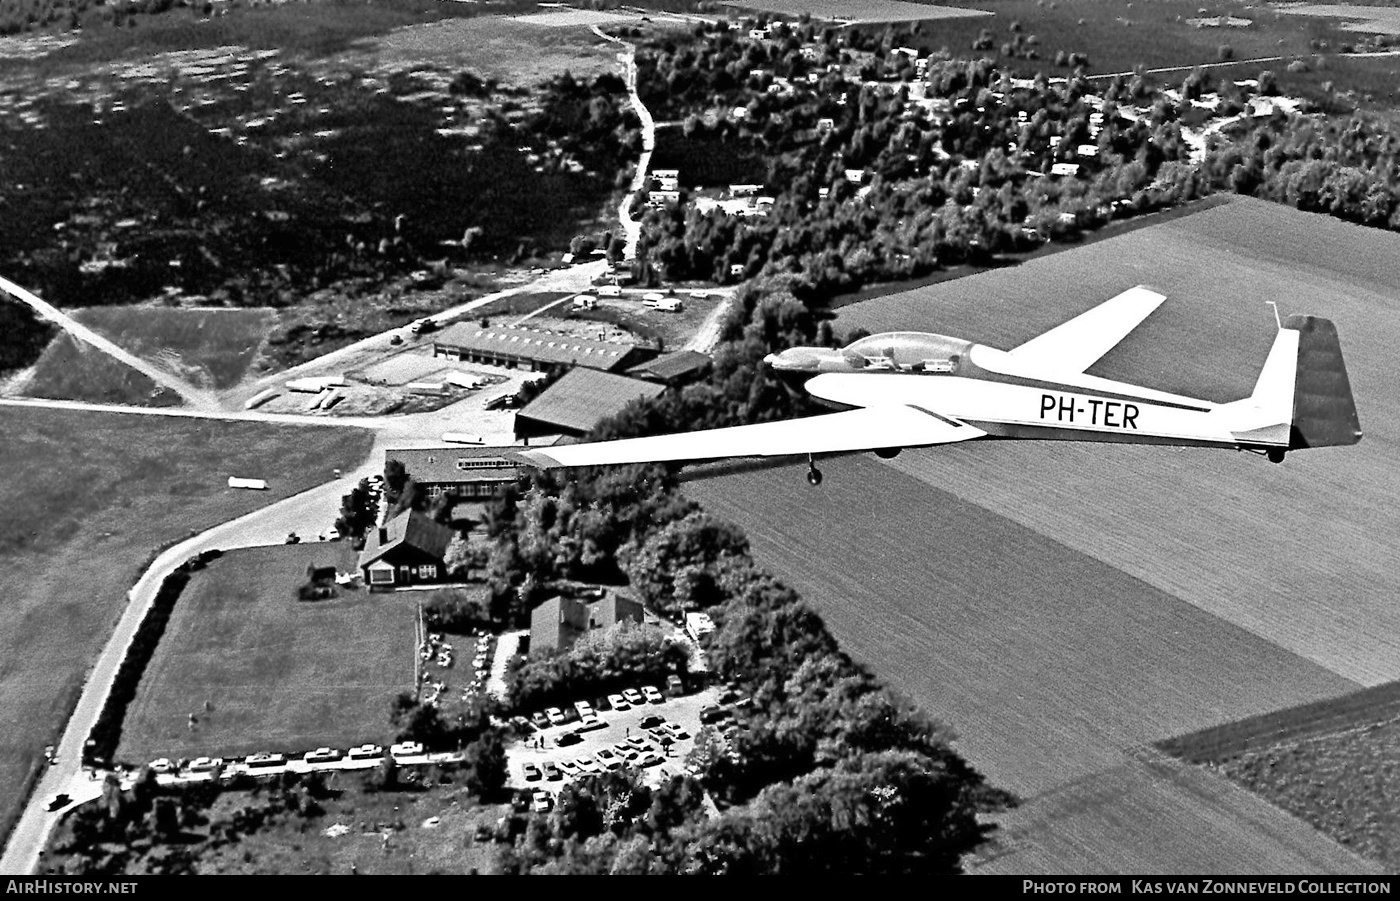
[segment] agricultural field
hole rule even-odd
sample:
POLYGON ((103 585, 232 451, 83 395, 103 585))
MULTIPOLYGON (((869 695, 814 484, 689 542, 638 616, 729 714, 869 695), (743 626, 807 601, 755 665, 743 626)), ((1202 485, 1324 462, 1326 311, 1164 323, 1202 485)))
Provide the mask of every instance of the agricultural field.
POLYGON ((1324 82, 1336 91, 1357 90, 1356 101, 1381 107, 1395 106, 1400 57, 1353 57, 1344 55, 1348 49, 1362 49, 1364 35, 1345 29, 1339 20, 1285 15, 1283 11, 1237 0, 1202 5, 1198 0, 1154 0, 1151 4, 1126 0, 1057 0, 1054 6, 1034 0, 986 0, 976 6, 996 13, 996 18, 946 19, 921 23, 909 45, 930 50, 947 49, 956 56, 986 55, 999 60, 1026 77, 1044 69, 1050 75, 1069 75, 1069 67, 1056 67, 1057 54, 1082 53, 1088 56, 1091 76, 1131 72, 1140 64, 1149 70, 1170 69, 1158 76, 1163 82, 1179 82, 1195 66, 1223 66, 1216 74, 1240 79, 1256 77, 1262 68, 1276 73, 1282 90, 1322 101, 1328 94, 1324 82), (1025 41, 1035 37, 1038 59, 1006 55, 1002 45, 1014 40, 1013 22, 1025 41), (985 30, 991 35, 991 47, 977 52, 971 49, 985 30), (1288 71, 1289 62, 1305 60, 1303 71, 1288 71))
POLYGON ((41 761, 43 746, 55 740, 78 694, 84 676, 107 639, 111 625, 126 603, 126 592, 158 550, 188 536, 314 486, 329 476, 331 466, 353 470, 369 452, 370 436, 342 428, 294 428, 257 424, 13 408, 6 410, 0 452, 9 469, 0 487, 0 499, 8 513, 0 532, 0 559, 12 581, 0 609, 0 707, 9 726, 0 745, 0 835, 8 832, 41 761), (279 473, 268 492, 236 492, 225 487, 230 472, 279 473))
MULTIPOLYGON (((817 19, 837 21, 855 24, 878 24, 966 18, 980 18, 992 15, 989 11, 958 6, 929 4, 898 0, 806 0, 725 0, 720 4, 740 11, 754 11, 774 13, 795 17, 807 14, 817 19)), ((977 2, 978 6, 994 5, 977 2)))
POLYGON ((106 353, 61 332, 50 342, 30 369, 19 374, 9 385, 9 392, 28 397, 140 406, 164 407, 181 406, 184 402, 179 395, 156 383, 149 376, 130 367, 106 353))
POLYGON ((837 322, 846 327, 924 329, 1009 348, 1138 283, 1147 283, 1169 297, 1157 312, 1089 372, 1221 402, 1248 396, 1273 336, 1273 314, 1263 301, 1277 300, 1283 313, 1316 313, 1336 321, 1366 437, 1357 446, 1293 453, 1282 466, 1265 465, 1260 457, 1221 451, 1011 442, 903 454, 892 465, 957 496, 1055 538, 1364 686, 1400 679, 1400 610, 1380 600, 1400 591, 1400 571, 1394 567, 1390 536, 1400 533, 1400 511, 1390 501, 1397 487, 1392 462, 1400 451, 1400 400, 1391 389, 1390 359, 1400 337, 1399 236, 1251 199, 1239 199, 1203 212, 1030 262, 844 308, 837 322))
POLYGON ((1400 683, 1390 683, 1334 701, 1291 708, 1158 742, 1160 749, 1189 763, 1202 764, 1314 826, 1393 871, 1400 865, 1400 823, 1395 819, 1400 800, 1395 796, 1397 744, 1400 740, 1400 683))
POLYGON ((1358 446, 1293 454, 1279 467, 1252 456, 1217 451, 992 441, 905 453, 886 464, 864 457, 828 462, 823 488, 811 491, 796 468, 691 482, 687 492, 748 530, 758 555, 814 602, 845 647, 955 728, 970 761, 1028 801, 1006 821, 1017 842, 993 867, 999 871, 1255 871, 1321 868, 1340 846, 1314 833, 1315 844, 1244 793, 1222 794, 1225 783, 1182 789, 1179 774, 1124 759, 1122 750, 1193 730, 1187 720, 1216 725, 1393 681, 1400 658, 1400 615, 1389 602, 1399 588, 1390 537, 1400 532, 1393 504, 1398 411, 1387 370, 1400 330, 1393 285, 1400 282, 1398 237, 1251 199, 1241 199, 1029 262, 844 307, 837 325, 873 330, 921 329, 1010 348, 1137 283, 1151 284, 1169 300, 1091 373, 1223 401, 1249 394, 1272 337, 1273 317, 1263 300, 1277 300, 1284 313, 1312 312, 1336 320, 1367 437, 1358 446), (1291 866, 1267 855, 1222 858, 1219 843, 1259 849, 1282 830, 1298 850, 1291 866), (1133 833, 1121 825, 1161 821, 1196 827, 1133 833))
POLYGON ((274 321, 274 311, 258 309, 177 309, 155 307, 97 308, 80 309, 73 315, 76 319, 130 352, 162 365, 192 384, 220 391, 238 384, 257 358, 263 341, 274 321))
POLYGON ((269 749, 291 754, 326 746, 343 748, 390 739, 389 702, 398 692, 413 690, 417 609, 413 599, 339 587, 336 598, 299 602, 296 590, 307 581, 307 566, 336 566, 340 572, 354 571, 357 555, 347 542, 316 542, 232 550, 190 579, 126 717, 116 759, 138 764, 157 757, 236 756, 269 749), (191 730, 187 717, 192 712, 199 720, 191 730))

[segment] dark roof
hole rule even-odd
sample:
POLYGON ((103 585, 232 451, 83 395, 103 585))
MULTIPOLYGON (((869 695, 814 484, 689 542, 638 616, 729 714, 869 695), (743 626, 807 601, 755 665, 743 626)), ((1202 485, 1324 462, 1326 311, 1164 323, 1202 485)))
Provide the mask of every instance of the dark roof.
POLYGON ((387 449, 384 461, 397 460, 403 464, 407 473, 419 484, 442 484, 476 482, 509 481, 518 478, 518 465, 504 455, 513 448, 444 445, 436 447, 422 448, 387 449), (499 460, 500 466, 483 465, 499 460), (459 461, 464 461, 472 465, 459 465, 459 461))
POLYGON ((633 399, 655 397, 664 392, 665 386, 580 367, 570 371, 517 413, 517 419, 525 418, 579 434, 588 433, 602 420, 617 413, 633 399))
POLYGON ((578 599, 559 596, 546 600, 531 611, 531 650, 545 648, 568 648, 589 629, 605 629, 624 621, 642 622, 644 618, 643 605, 635 600, 610 592, 603 598, 589 603, 578 599))
POLYGON ((381 541, 381 530, 371 529, 368 534, 364 548, 360 555, 358 565, 362 568, 378 560, 393 549, 402 546, 414 547, 438 560, 442 560, 454 534, 452 529, 438 523, 421 511, 407 510, 387 522, 383 529, 385 540, 381 541))
POLYGON ((535 329, 511 327, 483 327, 475 323, 459 322, 444 330, 435 340, 435 346, 512 357, 551 364, 573 364, 608 369, 621 365, 625 358, 637 348, 635 344, 597 340, 535 329))
POLYGON ((703 372, 711 365, 710 356, 694 351, 685 350, 664 355, 645 363, 627 369, 627 374, 645 378, 649 377, 664 382, 670 382, 703 372))
POLYGON ((531 650, 566 648, 587 630, 589 621, 587 604, 575 599, 556 596, 543 602, 531 611, 531 650))

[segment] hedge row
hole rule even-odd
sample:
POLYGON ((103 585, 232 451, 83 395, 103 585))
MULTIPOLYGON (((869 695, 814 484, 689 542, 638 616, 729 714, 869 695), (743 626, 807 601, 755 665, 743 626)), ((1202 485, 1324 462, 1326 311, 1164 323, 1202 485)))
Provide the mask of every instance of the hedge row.
POLYGON ((181 564, 164 579, 150 608, 134 635, 126 656, 120 666, 107 699, 84 748, 83 761, 85 765, 96 766, 109 764, 119 742, 125 714, 135 695, 145 669, 154 654, 178 599, 193 572, 203 569, 208 563, 222 555, 223 551, 213 549, 202 552, 181 564))

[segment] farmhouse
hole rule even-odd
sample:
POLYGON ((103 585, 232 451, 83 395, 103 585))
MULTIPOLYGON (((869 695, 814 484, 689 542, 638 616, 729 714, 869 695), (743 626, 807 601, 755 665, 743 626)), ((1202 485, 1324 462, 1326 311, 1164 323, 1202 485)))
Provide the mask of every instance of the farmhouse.
POLYGON ((640 362, 652 352, 632 343, 602 341, 534 329, 511 327, 484 327, 474 323, 462 322, 445 329, 434 342, 433 356, 459 361, 538 371, 574 365, 580 365, 611 372, 640 362))
POLYGON ((585 436, 603 420, 616 414, 632 401, 641 398, 652 398, 664 393, 665 386, 581 367, 569 372, 539 395, 516 414, 514 431, 517 438, 527 439, 548 435, 585 436))
POLYGON ((453 537, 451 529, 436 522, 420 511, 408 510, 389 520, 382 528, 369 534, 358 561, 366 583, 373 590, 388 590, 399 587, 442 582, 448 577, 444 560, 447 548, 453 537))
POLYGON ((577 639, 590 630, 607 628, 624 621, 642 623, 644 616, 642 605, 634 600, 612 593, 591 603, 572 598, 557 597, 547 600, 536 607, 531 614, 530 644, 531 652, 542 649, 554 651, 567 650, 577 639))
POLYGON ((437 447, 392 449, 385 450, 385 463, 398 460, 415 483, 423 488, 432 500, 445 494, 460 500, 478 500, 496 496, 520 478, 519 465, 506 458, 502 448, 453 446, 446 445, 437 447))

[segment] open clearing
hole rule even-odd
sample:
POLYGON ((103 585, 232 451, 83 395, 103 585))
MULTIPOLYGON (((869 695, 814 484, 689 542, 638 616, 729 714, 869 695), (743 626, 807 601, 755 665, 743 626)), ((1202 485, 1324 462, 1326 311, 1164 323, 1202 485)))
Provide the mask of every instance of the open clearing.
POLYGON ((174 309, 154 307, 99 307, 75 311, 74 317, 131 353, 165 366, 177 375, 198 386, 218 390, 234 386, 241 380, 254 360, 273 320, 273 311, 261 309, 174 309))
POLYGON ((7 515, 0 529, 0 559, 11 582, 0 610, 0 710, 9 726, 0 740, 0 834, 8 833, 46 744, 55 739, 135 580, 158 548, 311 487, 330 478, 332 466, 352 470, 369 454, 370 436, 341 428, 315 428, 10 408, 5 413, 0 452, 8 467, 0 492, 7 515), (238 492, 225 487, 229 474, 262 476, 271 484, 268 492, 238 492))
POLYGON ((1280 6, 1278 12, 1285 15, 1355 20, 1342 23, 1339 27, 1343 30, 1393 35, 1400 35, 1400 8, 1393 8, 1344 4, 1303 4, 1295 6, 1280 6))
POLYGON ((1029 800, 1004 820, 1013 842, 988 868, 1008 872, 1215 872, 1326 871, 1366 866, 1330 840, 1210 773, 1193 774, 1123 755, 1125 749, 1177 735, 1186 721, 1224 723, 1394 680, 1400 664, 1399 574, 1392 561, 1400 514, 1393 506, 1399 408, 1388 369, 1400 331, 1394 284, 1400 284, 1400 237, 1258 201, 1239 200, 1023 264, 855 304, 839 311, 843 327, 928 330, 1010 348, 1139 282, 1165 292, 1169 301, 1090 372, 1222 401, 1249 394, 1272 337, 1273 319, 1263 300, 1277 300, 1285 313, 1312 312, 1336 320, 1367 437, 1357 447, 1296 453, 1280 466, 1231 452, 1022 442, 984 443, 905 453, 886 465, 865 457, 828 462, 824 487, 812 492, 795 469, 734 475, 688 485, 687 492, 748 530, 760 558, 786 577, 823 613, 846 648, 961 732, 960 747, 995 781, 1029 800))
POLYGON ((994 14, 983 10, 890 0, 726 0, 721 5, 741 10, 769 12, 795 17, 808 13, 815 18, 855 24, 860 24, 986 17, 994 14))
POLYGON ((147 375, 114 358, 104 351, 76 339, 65 333, 60 333, 48 344, 32 368, 18 378, 12 385, 18 395, 29 397, 157 407, 182 406, 184 402, 177 394, 158 385, 147 375))
POLYGON ((341 572, 354 570, 356 555, 347 542, 321 542, 234 550, 195 574, 183 593, 126 718, 116 759, 138 764, 160 756, 239 755, 264 750, 298 753, 324 746, 343 748, 389 739, 389 702, 398 692, 413 689, 417 607, 412 597, 340 588, 338 598, 305 602, 296 599, 296 588, 307 581, 307 566, 336 566, 341 572), (193 730, 187 725, 190 712, 199 718, 193 730))

